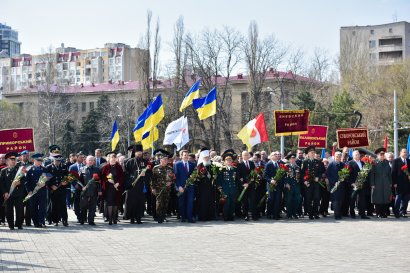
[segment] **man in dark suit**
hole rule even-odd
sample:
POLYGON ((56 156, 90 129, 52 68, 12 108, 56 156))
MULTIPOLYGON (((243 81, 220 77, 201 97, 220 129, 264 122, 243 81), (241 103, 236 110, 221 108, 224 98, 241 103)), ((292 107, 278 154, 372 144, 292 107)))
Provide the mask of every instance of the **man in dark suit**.
POLYGON ((192 173, 195 168, 195 164, 189 161, 189 152, 186 150, 181 150, 180 155, 182 160, 178 162, 174 165, 174 173, 176 177, 176 188, 179 193, 178 201, 179 207, 179 212, 181 216, 181 222, 186 222, 187 220, 191 223, 194 223, 195 221, 193 218, 193 211, 194 197, 195 189, 193 185, 186 187, 186 182, 192 173))
POLYGON ((353 153, 353 159, 347 163, 350 168, 350 174, 346 186, 347 195, 349 196, 350 200, 350 215, 352 219, 356 217, 354 209, 355 208, 356 200, 357 199, 358 210, 360 215, 362 219, 370 219, 366 215, 366 192, 369 188, 368 182, 364 184, 362 189, 358 190, 357 198, 352 198, 353 187, 356 182, 359 173, 363 168, 365 164, 360 159, 360 154, 358 150, 354 150, 353 153))
POLYGON ((394 207, 394 213, 396 218, 402 217, 406 217, 406 213, 410 195, 410 178, 408 174, 410 171, 409 167, 410 165, 410 161, 407 157, 407 149, 402 149, 400 153, 400 157, 393 160, 392 167, 392 176, 393 186, 396 192, 396 197, 394 207), (407 174, 402 169, 407 164, 407 174))
POLYGON ((280 215, 280 211, 282 195, 282 191, 283 185, 281 181, 277 181, 273 182, 273 178, 275 177, 276 173, 279 168, 279 160, 278 162, 279 153, 280 152, 276 151, 271 154, 271 159, 266 165, 264 173, 264 178, 266 185, 267 189, 269 193, 267 204, 267 219, 273 219, 278 220, 280 215), (269 185, 272 183, 276 183, 276 190, 271 192, 269 190, 269 185))
POLYGON ((95 163, 96 167, 97 167, 101 168, 107 161, 102 156, 102 150, 100 149, 96 149, 95 152, 95 163))
MULTIPOLYGON (((73 195, 74 203, 73 201, 75 215, 77 216, 77 220, 79 224, 81 219, 80 203, 82 188, 79 184, 78 186, 75 180, 71 185, 72 188, 74 188, 74 197, 73 195)), ((81 151, 77 153, 77 162, 73 164, 69 167, 69 172, 75 172, 79 176, 81 168, 84 166, 84 162, 85 156, 81 151)))
POLYGON ((256 186, 257 186, 255 181, 250 181, 250 175, 251 171, 255 169, 255 163, 249 160, 250 156, 249 152, 243 150, 242 155, 243 162, 237 164, 239 179, 241 183, 241 186, 247 188, 243 197, 241 201, 242 203, 242 212, 245 217, 245 221, 249 221, 249 208, 251 211, 253 221, 258 219, 257 213, 256 194, 256 186))
MULTIPOLYGON (((329 189, 333 189, 338 181, 339 181, 339 177, 338 172, 344 168, 344 163, 341 162, 342 154, 338 150, 334 155, 334 160, 331 162, 326 170, 326 176, 329 182, 329 189)), ((331 198, 334 215, 335 219, 338 220, 342 219, 342 214, 341 210, 344 199, 345 193, 345 189, 344 185, 339 185, 337 189, 331 194, 331 198)), ((344 183, 349 183, 347 182, 341 182, 344 183)))

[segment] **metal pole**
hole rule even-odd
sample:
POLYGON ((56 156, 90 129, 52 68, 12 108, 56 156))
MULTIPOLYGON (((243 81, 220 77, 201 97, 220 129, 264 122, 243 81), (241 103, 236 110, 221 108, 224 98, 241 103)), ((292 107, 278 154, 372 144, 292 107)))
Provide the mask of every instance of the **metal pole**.
MULTIPOLYGON (((280 141, 280 152, 283 158, 284 155, 285 157, 284 153, 285 147, 285 143, 284 136, 281 136, 280 141)), ((281 105, 281 110, 284 110, 284 102, 283 85, 283 77, 281 80, 281 95, 280 99, 281 105)))
POLYGON ((398 156, 398 125, 397 108, 397 97, 396 90, 394 90, 394 119, 393 123, 394 127, 394 157, 397 158, 398 156))

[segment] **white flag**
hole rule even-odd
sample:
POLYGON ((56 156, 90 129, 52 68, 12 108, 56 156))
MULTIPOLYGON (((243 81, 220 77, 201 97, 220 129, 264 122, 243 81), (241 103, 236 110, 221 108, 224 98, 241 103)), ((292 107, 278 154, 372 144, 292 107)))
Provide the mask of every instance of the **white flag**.
POLYGON ((185 144, 189 142, 188 122, 187 118, 184 116, 172 122, 168 125, 166 130, 163 144, 166 145, 170 145, 174 144, 176 145, 178 150, 180 150, 185 144))

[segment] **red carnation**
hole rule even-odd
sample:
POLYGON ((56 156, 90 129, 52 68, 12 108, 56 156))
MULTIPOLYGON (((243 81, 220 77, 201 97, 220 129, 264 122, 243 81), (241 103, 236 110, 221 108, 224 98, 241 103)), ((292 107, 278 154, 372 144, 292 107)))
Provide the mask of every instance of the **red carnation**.
POLYGON ((368 157, 363 157, 362 160, 364 163, 369 163, 370 161, 368 157))
POLYGON ((403 171, 407 170, 408 169, 408 165, 407 164, 401 167, 402 172, 403 171))
POLYGON ((351 166, 349 165, 345 165, 344 169, 345 168, 348 169, 350 171, 351 170, 351 166))
POLYGON ((100 179, 99 175, 96 173, 93 174, 93 179, 97 181, 101 180, 100 179))
POLYGON ((308 181, 309 180, 309 176, 307 175, 305 176, 304 177, 304 181, 308 181))
POLYGON ((78 179, 79 179, 79 176, 77 172, 75 171, 71 171, 68 173, 74 176, 78 179))
POLYGON ((152 164, 147 164, 147 169, 150 170, 152 169, 152 164))

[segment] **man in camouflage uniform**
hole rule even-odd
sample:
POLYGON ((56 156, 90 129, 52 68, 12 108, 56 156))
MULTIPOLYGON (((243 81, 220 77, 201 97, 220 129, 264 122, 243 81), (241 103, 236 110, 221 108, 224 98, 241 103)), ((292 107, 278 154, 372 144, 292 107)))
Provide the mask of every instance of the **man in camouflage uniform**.
POLYGON ((156 196, 156 209, 157 219, 158 223, 163 223, 167 212, 170 195, 171 187, 174 182, 175 176, 173 172, 173 168, 168 165, 168 161, 169 153, 164 150, 160 149, 156 151, 155 155, 160 159, 160 163, 154 167, 152 172, 153 174, 151 184, 152 193, 156 196))

